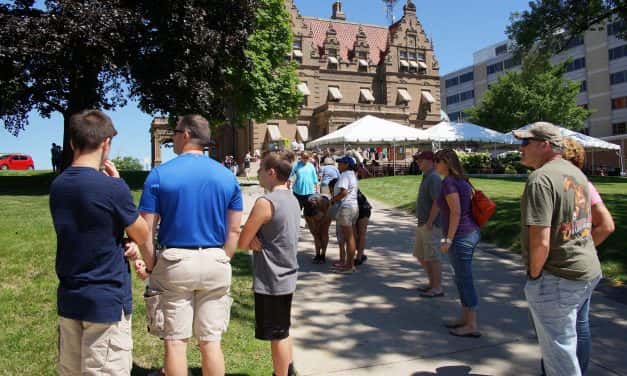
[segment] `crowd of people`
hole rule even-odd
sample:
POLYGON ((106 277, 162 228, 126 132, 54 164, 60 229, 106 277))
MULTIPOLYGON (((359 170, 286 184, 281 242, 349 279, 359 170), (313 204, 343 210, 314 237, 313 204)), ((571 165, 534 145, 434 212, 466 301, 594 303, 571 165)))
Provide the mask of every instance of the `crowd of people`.
MULTIPOLYGON (((237 249, 252 250, 255 311, 255 338, 270 341, 274 375, 295 375, 290 334, 292 301, 298 275, 297 257, 301 212, 314 239, 314 264, 325 264, 330 225, 334 220, 340 253, 332 269, 350 275, 364 262, 368 225, 372 207, 359 188, 361 158, 354 153, 313 155, 302 150, 297 161, 293 151, 269 151, 260 156, 259 183, 267 192, 256 200, 242 229, 243 199, 236 176, 202 152, 210 140, 209 123, 199 115, 182 116, 175 127, 174 150, 178 157, 153 169, 146 179, 138 208, 134 205, 130 190, 108 158, 112 140, 117 133, 109 117, 98 110, 88 110, 72 116, 69 130, 73 152, 73 163, 51 184, 50 207, 57 238, 59 341, 58 371, 62 375, 129 375, 132 365, 131 317, 132 309, 130 265, 147 284, 145 300, 149 332, 164 341, 164 376, 187 375, 187 344, 192 336, 197 337, 204 375, 225 375, 224 356, 219 342, 229 323, 231 272, 230 261, 237 249)), ((589 310, 591 294, 602 275, 596 249, 614 229, 612 218, 599 195, 581 171, 585 154, 575 140, 563 139, 555 126, 538 122, 526 130, 513 132, 522 142, 522 163, 535 170, 528 178, 521 200, 522 253, 528 277, 524 290, 541 348, 543 372, 548 375, 581 375, 586 373, 590 350, 589 310)), ((428 277, 428 284, 417 287, 426 299, 442 297, 442 256, 447 255, 452 268, 461 308, 458 320, 443 323, 453 336, 480 338, 477 315, 479 302, 472 271, 473 256, 480 239, 480 228, 473 214, 473 187, 454 150, 447 149, 436 152, 424 151, 416 155, 415 162, 423 174, 416 202, 416 237, 413 253, 428 277)))

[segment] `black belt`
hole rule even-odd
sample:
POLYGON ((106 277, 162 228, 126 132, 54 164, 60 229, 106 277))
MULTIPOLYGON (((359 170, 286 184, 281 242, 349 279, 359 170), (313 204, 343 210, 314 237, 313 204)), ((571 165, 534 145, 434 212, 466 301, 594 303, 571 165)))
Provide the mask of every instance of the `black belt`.
POLYGON ((200 250, 210 248, 223 248, 223 245, 208 245, 206 246, 164 246, 164 249, 173 248, 191 250, 200 250))

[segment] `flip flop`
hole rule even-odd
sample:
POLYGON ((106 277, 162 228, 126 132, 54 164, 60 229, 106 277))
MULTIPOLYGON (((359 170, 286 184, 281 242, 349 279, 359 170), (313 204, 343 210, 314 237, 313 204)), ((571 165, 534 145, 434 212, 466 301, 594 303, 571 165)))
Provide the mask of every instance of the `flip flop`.
POLYGON ((421 292, 426 292, 430 290, 432 288, 428 285, 422 285, 418 287, 417 286, 417 290, 421 292))
POLYGON ((481 337, 481 333, 479 332, 475 332, 463 333, 465 334, 457 333, 454 329, 449 331, 449 334, 454 335, 452 336, 471 338, 479 338, 481 337))
POLYGON ((464 324, 463 323, 453 322, 446 322, 442 324, 444 325, 443 326, 449 329, 455 329, 464 326, 464 324))
POLYGON ((427 291, 419 294, 421 297, 430 298, 442 297, 444 296, 444 292, 440 292, 438 293, 431 291, 427 291))

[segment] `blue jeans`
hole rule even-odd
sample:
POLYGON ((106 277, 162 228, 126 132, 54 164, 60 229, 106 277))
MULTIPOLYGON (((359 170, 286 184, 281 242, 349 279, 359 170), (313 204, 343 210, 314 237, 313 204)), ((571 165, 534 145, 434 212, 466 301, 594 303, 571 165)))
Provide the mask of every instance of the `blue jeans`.
MULTIPOLYGON (((591 298, 588 298, 579 309, 577 313, 576 324, 577 344, 576 355, 582 375, 585 375, 588 369, 591 345, 591 337, 589 325, 589 310, 591 298)), ((543 361, 541 361, 542 375, 546 374, 543 361)))
MULTIPOLYGON (((592 292, 600 280, 601 275, 589 281, 575 281, 562 278, 543 272, 542 276, 536 280, 528 280, 524 289, 538 338, 543 359, 543 364, 547 375, 569 375, 578 376, 582 374, 577 355, 577 331, 578 313, 585 314, 585 322, 587 322, 587 309, 584 313, 582 309, 589 302, 592 292)), ((585 325, 583 316, 581 317, 582 325, 585 325)), ((587 339, 589 348, 589 335, 587 339)))
POLYGON ((467 308, 475 308, 478 304, 478 299, 474 285, 472 271, 472 260, 475 248, 480 239, 480 233, 478 230, 467 234, 455 236, 449 249, 449 258, 454 271, 454 279, 460 298, 462 305, 467 308))

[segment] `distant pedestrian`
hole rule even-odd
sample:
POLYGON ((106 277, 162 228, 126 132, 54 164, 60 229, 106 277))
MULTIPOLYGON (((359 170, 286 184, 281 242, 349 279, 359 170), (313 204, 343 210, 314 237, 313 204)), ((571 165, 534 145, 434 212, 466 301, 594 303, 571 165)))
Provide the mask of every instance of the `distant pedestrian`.
POLYGON ((309 196, 317 192, 318 178, 315 167, 311 162, 309 153, 304 151, 300 153, 300 159, 293 166, 290 177, 295 179, 291 189, 299 202, 300 208, 302 209, 309 196))
POLYGON ((364 263, 369 258, 365 254, 368 226, 372 208, 365 195, 358 189, 358 194, 357 198, 358 204, 358 214, 356 222, 353 229, 356 243, 356 248, 355 265, 358 266, 364 263))
POLYGON ((424 174, 419 188, 416 204, 416 215, 417 221, 416 236, 413 254, 417 259, 424 269, 428 277, 428 285, 419 287, 422 296, 430 298, 444 296, 441 281, 440 242, 442 238, 442 231, 440 225, 440 217, 438 203, 441 193, 441 179, 434 167, 434 154, 430 151, 424 151, 416 156, 416 161, 424 174))
POLYGON ((259 174, 259 182, 268 192, 256 201, 239 238, 239 248, 245 250, 253 249, 253 287, 255 299, 255 335, 257 339, 271 341, 272 362, 275 375, 296 375, 294 368, 292 354, 292 345, 289 332, 291 324, 291 305, 296 286, 298 270, 297 255, 300 217, 300 210, 298 201, 287 187, 293 156, 291 152, 267 153, 262 159, 259 174))
POLYGON ((53 171, 55 174, 57 171, 57 147, 56 143, 52 143, 50 151, 51 155, 51 163, 53 171))
POLYGON ((550 123, 540 122, 532 124, 527 130, 513 130, 514 136, 521 140, 522 164, 535 170, 528 178, 521 201, 522 251, 527 269, 528 278, 524 289, 540 345, 546 375, 582 375, 577 352, 577 318, 587 320, 588 312, 580 312, 588 305, 592 293, 601 278, 601 269, 592 234, 590 192, 587 177, 576 167, 562 158, 563 141, 559 129, 550 123))
POLYGON ((323 165, 320 170, 320 193, 326 195, 330 197, 332 196, 329 186, 329 182, 335 179, 339 179, 340 173, 335 165, 335 161, 330 157, 325 157, 323 163, 323 165))
POLYGON ((250 151, 248 151, 244 157, 244 173, 247 180, 249 180, 249 172, 250 174, 252 156, 250 151))
POLYGON ((354 262, 356 248, 355 237, 353 226, 357 221, 359 213, 357 195, 358 197, 358 183, 354 172, 355 164, 355 160, 351 157, 345 156, 337 161, 341 175, 334 187, 334 194, 330 204, 336 204, 336 228, 340 245, 345 245, 345 255, 342 251, 342 247, 340 247, 340 260, 332 265, 341 273, 351 273, 355 271, 354 262))
POLYGON ((478 338, 482 335, 478 332, 477 314, 478 298, 474 283, 472 267, 472 260, 475 249, 480 239, 479 227, 472 217, 471 208, 472 188, 455 151, 450 149, 445 149, 437 152, 434 157, 436 171, 444 177, 438 204, 443 235, 441 242, 441 251, 448 254, 454 273, 454 279, 460 298, 462 309, 460 319, 445 325, 451 329, 449 333, 454 336, 478 338))
POLYGON ((72 164, 53 181, 50 191, 50 209, 57 238, 56 270, 59 280, 57 292, 57 309, 59 317, 59 335, 58 374, 63 375, 130 375, 132 364, 132 340, 131 333, 132 293, 129 260, 135 260, 138 256, 137 247, 131 243, 124 244, 124 233, 141 246, 150 240, 150 234, 146 222, 140 217, 129 188, 119 176, 117 169, 108 159, 111 146, 111 140, 117 133, 109 117, 98 110, 89 110, 73 115, 70 119, 69 131, 74 154, 72 164))

